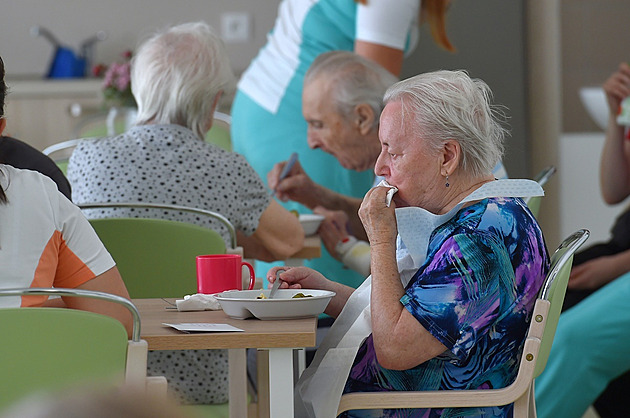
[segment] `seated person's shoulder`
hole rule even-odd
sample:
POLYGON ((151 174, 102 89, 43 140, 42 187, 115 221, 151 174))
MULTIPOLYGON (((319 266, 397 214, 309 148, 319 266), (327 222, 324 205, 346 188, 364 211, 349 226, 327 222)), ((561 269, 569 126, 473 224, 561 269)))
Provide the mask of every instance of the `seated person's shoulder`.
POLYGON ((50 178, 56 183, 58 190, 62 192, 66 197, 71 198, 71 191, 70 184, 61 170, 53 160, 38 150, 26 143, 17 139, 10 137, 2 136, 0 139, 0 162, 7 165, 20 169, 34 170, 41 173, 50 178))

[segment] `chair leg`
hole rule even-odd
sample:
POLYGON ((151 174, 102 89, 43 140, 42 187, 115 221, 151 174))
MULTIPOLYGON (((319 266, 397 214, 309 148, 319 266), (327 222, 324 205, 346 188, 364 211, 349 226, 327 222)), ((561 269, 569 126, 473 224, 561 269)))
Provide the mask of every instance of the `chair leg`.
POLYGON ((258 395, 258 414, 259 418, 268 418, 269 416, 270 403, 269 394, 269 351, 265 350, 257 350, 257 373, 258 379, 257 383, 258 395))
POLYGON ((513 418, 528 418, 532 416, 529 414, 533 393, 531 384, 530 386, 514 403, 514 409, 513 418))
POLYGON ((163 376, 151 376, 146 378, 147 380, 146 391, 148 395, 153 396, 164 399, 167 397, 167 389, 168 387, 166 378, 163 376))
POLYGON ((538 417, 537 416, 536 406, 535 401, 535 381, 532 381, 529 398, 529 417, 534 418, 538 417))

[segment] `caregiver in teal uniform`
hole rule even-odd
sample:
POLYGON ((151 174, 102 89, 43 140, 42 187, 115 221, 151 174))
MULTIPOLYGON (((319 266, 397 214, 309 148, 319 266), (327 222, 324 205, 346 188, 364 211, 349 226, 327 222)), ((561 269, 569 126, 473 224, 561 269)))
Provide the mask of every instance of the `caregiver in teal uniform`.
MULTIPOLYGON (((268 41, 242 76, 232 109, 232 140, 234 150, 243 155, 263 179, 276 163, 287 159, 292 152, 297 152, 302 166, 314 181, 344 195, 362 197, 372 185, 374 178, 372 170, 357 172, 345 169, 329 154, 317 149, 309 149, 306 138, 307 125, 302 116, 301 101, 303 77, 313 60, 321 53, 334 50, 352 51, 378 62, 395 75, 399 76, 405 51, 410 51, 416 45, 419 21, 427 20, 436 43, 448 50, 454 50, 445 34, 445 14, 450 0, 372 0, 357 2, 353 0, 283 0, 280 4, 275 26, 268 36, 268 41)), ((357 287, 365 278, 347 268, 324 251, 321 259, 306 261, 307 265, 344 284, 357 287)), ((286 208, 306 212, 306 208, 294 202, 283 203, 286 208)), ((257 274, 264 277, 269 266, 259 262, 257 274)))

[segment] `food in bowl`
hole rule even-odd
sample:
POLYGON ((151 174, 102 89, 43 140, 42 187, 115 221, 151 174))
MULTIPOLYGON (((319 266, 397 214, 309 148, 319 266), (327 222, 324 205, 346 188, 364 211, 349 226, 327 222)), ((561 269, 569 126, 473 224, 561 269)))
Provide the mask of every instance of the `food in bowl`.
POLYGON ((323 215, 313 214, 299 214, 299 220, 304 230, 306 236, 312 235, 316 233, 321 223, 325 218, 323 215))
MULTIPOLYGON (((305 295, 304 293, 300 292, 292 296, 292 298, 299 298, 312 297, 312 295, 305 295)), ((255 299, 268 299, 268 298, 265 294, 261 292, 259 296, 255 299)))
POLYGON ((316 316, 323 312, 335 293, 330 291, 310 289, 279 289, 273 299, 269 299, 270 288, 263 290, 235 290, 223 292, 215 296, 225 313, 232 318, 238 319, 257 318, 263 320, 272 320, 306 318, 316 316), (296 296, 301 293, 304 297, 296 296))

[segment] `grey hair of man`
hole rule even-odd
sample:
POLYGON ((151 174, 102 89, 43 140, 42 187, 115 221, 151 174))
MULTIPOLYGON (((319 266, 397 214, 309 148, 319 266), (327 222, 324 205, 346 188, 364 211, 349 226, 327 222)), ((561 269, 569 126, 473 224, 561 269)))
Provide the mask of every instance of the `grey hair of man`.
POLYGON ((350 120, 356 106, 363 103, 368 104, 375 114, 374 128, 378 127, 380 115, 384 106, 383 101, 383 96, 388 87, 398 81, 396 77, 375 62, 348 51, 331 51, 320 55, 313 61, 306 74, 304 80, 304 86, 321 77, 326 77, 334 83, 332 87, 334 94, 333 99, 338 113, 346 120, 350 120))
POLYGON ((132 91, 138 106, 137 124, 175 124, 190 128, 202 141, 208 129, 208 122, 212 115, 212 107, 218 94, 233 87, 234 77, 224 44, 209 25, 204 22, 193 22, 170 27, 153 35, 141 45, 132 59, 131 68, 131 81, 132 91))
POLYGON ((428 141, 429 146, 438 153, 445 142, 452 139, 459 143, 462 151, 461 169, 470 176, 477 177, 488 175, 502 157, 504 150, 504 140, 507 130, 501 125, 506 118, 501 107, 491 104, 492 93, 488 85, 480 79, 473 79, 463 70, 451 71, 443 70, 422 74, 403 80, 390 87, 384 97, 384 102, 401 102, 403 123, 407 124, 407 116, 411 117, 413 135, 428 141))

